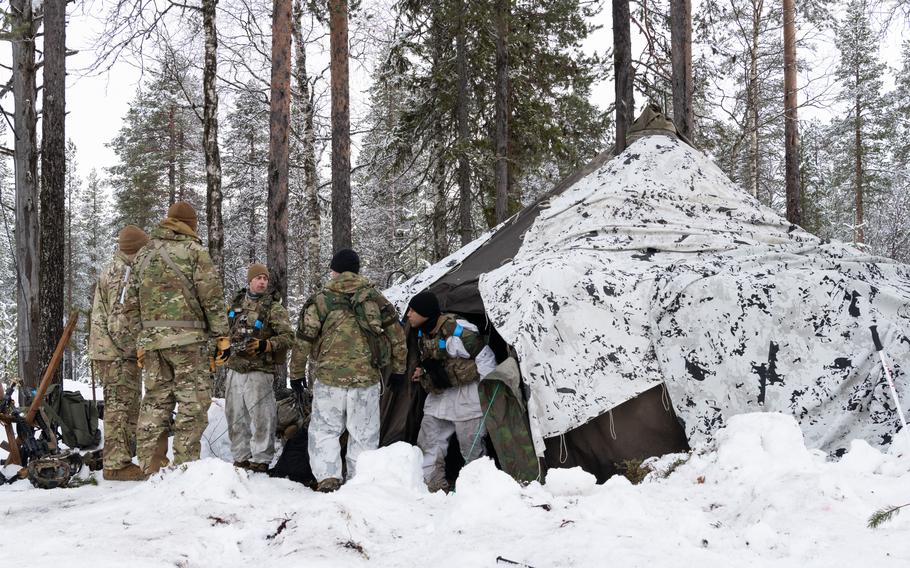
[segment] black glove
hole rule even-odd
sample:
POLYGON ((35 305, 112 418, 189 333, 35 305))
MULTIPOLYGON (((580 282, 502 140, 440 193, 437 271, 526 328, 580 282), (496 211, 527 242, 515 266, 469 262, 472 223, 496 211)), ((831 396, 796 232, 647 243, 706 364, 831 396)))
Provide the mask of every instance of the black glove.
POLYGON ((297 395, 303 395, 306 390, 305 379, 291 379, 290 384, 292 391, 297 395))
POLYGON ((389 376, 388 381, 389 388, 393 391, 398 391, 402 390, 405 385, 406 380, 404 374, 400 373, 394 373, 389 376))
POLYGON ((428 359, 423 360, 421 364, 425 372, 429 377, 430 381, 435 388, 443 390, 452 386, 453 385, 448 375, 443 362, 435 359, 428 359))

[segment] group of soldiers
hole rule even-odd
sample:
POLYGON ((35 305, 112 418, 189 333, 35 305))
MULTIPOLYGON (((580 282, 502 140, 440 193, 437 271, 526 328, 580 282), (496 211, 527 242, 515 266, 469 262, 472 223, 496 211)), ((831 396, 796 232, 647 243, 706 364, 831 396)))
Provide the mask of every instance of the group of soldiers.
POLYGON ((360 273, 360 259, 353 249, 341 249, 332 256, 330 277, 324 287, 304 304, 295 333, 280 297, 270 285, 268 268, 252 263, 247 272, 247 285, 227 305, 219 276, 197 233, 197 214, 189 203, 177 202, 150 235, 130 224, 119 232, 117 253, 99 277, 93 303, 89 353, 103 385, 105 402, 104 479, 126 481, 144 480, 169 464, 168 439, 173 434, 173 465, 199 459, 202 435, 207 425, 215 369, 226 365, 225 408, 234 467, 266 473, 275 456, 277 407, 273 386, 277 370, 285 365, 290 351, 290 387, 297 395, 312 392, 312 411, 307 432, 307 451, 319 492, 334 491, 355 474, 358 455, 379 446, 380 391, 383 383, 396 390, 408 380, 420 383, 428 392, 417 444, 424 453, 424 478, 431 490, 449 490, 445 475, 445 458, 450 436, 456 435, 465 461, 482 456, 484 429, 477 382, 496 366, 495 357, 474 324, 441 311, 437 296, 427 291, 412 297, 404 318, 417 335, 418 365, 409 378, 405 376, 408 356, 404 324, 393 305, 360 273), (342 468, 340 437, 348 433, 345 464, 342 468))

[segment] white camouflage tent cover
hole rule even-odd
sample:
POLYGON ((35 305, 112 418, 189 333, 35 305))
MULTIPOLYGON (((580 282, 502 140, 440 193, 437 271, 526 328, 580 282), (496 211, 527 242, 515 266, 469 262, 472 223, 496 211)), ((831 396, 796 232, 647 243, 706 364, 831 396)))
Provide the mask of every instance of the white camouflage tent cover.
MULTIPOLYGON (((789 223, 735 186, 707 156, 670 136, 654 135, 639 139, 622 153, 554 198, 534 222, 514 258, 481 277, 479 289, 488 314, 499 333, 518 353, 521 371, 531 390, 528 408, 538 450, 542 454, 542 437, 557 436, 581 425, 663 381, 692 444, 704 442, 733 415, 757 411, 780 411, 798 418, 809 446, 839 454, 856 437, 886 447, 900 426, 869 328, 876 324, 888 355, 894 363, 895 382, 906 410, 910 392, 910 267, 838 242, 825 242, 789 223)), ((411 295, 430 284, 490 237, 486 235, 388 293, 401 309, 411 295)))

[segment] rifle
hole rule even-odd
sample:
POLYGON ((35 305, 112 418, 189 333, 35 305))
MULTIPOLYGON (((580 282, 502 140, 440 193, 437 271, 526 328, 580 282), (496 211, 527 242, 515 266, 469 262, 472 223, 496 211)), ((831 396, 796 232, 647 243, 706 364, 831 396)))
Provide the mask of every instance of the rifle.
POLYGON ((4 449, 10 453, 4 465, 18 465, 22 467, 18 475, 8 482, 23 478, 27 467, 28 476, 35 486, 47 488, 66 485, 71 477, 81 469, 82 463, 81 456, 77 453, 66 451, 62 452, 57 448, 54 427, 42 416, 42 420, 36 420, 48 389, 61 362, 65 348, 75 328, 78 318, 78 311, 73 311, 33 397, 25 414, 15 405, 13 394, 17 386, 22 387, 22 379, 14 379, 4 393, 1 384, 0 421, 4 426, 7 440, 0 445, 4 449), (13 432, 12 425, 16 425, 16 436, 13 432), (41 477, 50 472, 50 477, 41 477), (40 439, 38 433, 43 434, 40 439))

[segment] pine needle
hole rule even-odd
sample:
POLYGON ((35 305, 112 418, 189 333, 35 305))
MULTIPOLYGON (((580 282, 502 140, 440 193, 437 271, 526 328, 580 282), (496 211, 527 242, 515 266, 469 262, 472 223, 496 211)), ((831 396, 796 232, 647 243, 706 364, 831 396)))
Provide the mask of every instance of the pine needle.
POLYGON ((886 506, 876 511, 869 519, 867 525, 871 529, 876 529, 884 523, 889 521, 900 512, 901 509, 910 505, 910 503, 898 506, 886 506))

